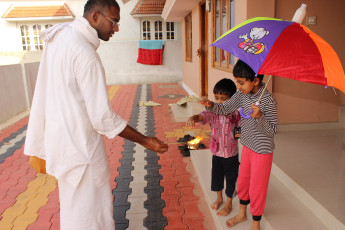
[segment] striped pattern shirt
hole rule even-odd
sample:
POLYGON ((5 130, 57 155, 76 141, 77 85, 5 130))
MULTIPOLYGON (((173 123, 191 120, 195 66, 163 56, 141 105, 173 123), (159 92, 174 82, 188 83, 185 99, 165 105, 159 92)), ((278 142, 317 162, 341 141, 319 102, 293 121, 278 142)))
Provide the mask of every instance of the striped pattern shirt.
MULTIPOLYGON (((277 128, 277 105, 272 95, 266 89, 261 99, 259 107, 263 114, 260 119, 256 119, 252 118, 248 119, 241 118, 241 144, 247 147, 253 151, 257 153, 264 154, 268 154, 273 152, 275 146, 274 143, 274 136, 276 132, 277 128)), ((263 82, 262 85, 258 92, 254 94, 249 94, 245 95, 238 91, 232 96, 229 100, 222 104, 214 103, 214 107, 207 109, 215 113, 225 115, 230 114, 242 106, 246 115, 250 110, 251 105, 257 102, 264 88, 265 84, 263 82)))
POLYGON ((206 110, 200 114, 204 119, 199 123, 203 124, 209 124, 212 130, 212 133, 210 145, 210 149, 213 155, 220 157, 227 158, 238 155, 238 141, 234 139, 234 130, 236 126, 239 126, 240 122, 240 115, 238 111, 236 111, 227 116, 216 114, 212 112, 206 110))

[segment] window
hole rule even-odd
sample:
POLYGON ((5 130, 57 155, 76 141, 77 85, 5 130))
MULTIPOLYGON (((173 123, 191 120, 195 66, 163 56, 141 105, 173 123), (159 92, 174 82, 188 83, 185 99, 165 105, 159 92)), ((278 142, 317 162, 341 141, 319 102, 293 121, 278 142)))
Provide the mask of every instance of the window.
POLYGON ((143 31, 142 35, 143 35, 142 39, 145 40, 151 40, 150 25, 150 21, 144 21, 143 24, 143 31))
POLYGON ((163 39, 162 26, 162 21, 155 21, 155 40, 161 40, 163 39))
POLYGON ((153 17, 151 18, 145 18, 141 23, 141 39, 144 40, 174 40, 176 36, 175 27, 175 26, 174 22, 166 22, 166 23, 161 20, 162 19, 157 17, 153 17))
POLYGON ((30 41, 29 31, 29 27, 27 25, 23 25, 21 26, 20 27, 21 31, 22 45, 24 51, 28 50, 27 51, 31 50, 30 41))
POLYGON ((43 43, 39 36, 41 31, 41 25, 39 25, 35 24, 33 27, 33 31, 35 46, 34 45, 36 51, 37 50, 43 50, 43 43))
POLYGON ((186 16, 185 21, 185 25, 186 43, 186 61, 192 61, 192 15, 190 14, 186 16))
POLYGON ((52 24, 46 24, 45 27, 45 29, 47 29, 53 26, 52 24))
POLYGON ((39 25, 41 24, 35 24, 32 23, 27 25, 22 25, 20 26, 22 45, 23 51, 43 50, 43 42, 40 38, 40 34, 42 30, 47 29, 53 26, 52 24, 45 24, 39 25))
MULTIPOLYGON (((213 36, 214 34, 213 40, 215 40, 235 25, 235 0, 215 0, 213 11, 213 36)), ((213 47, 213 66, 229 69, 233 65, 235 61, 235 57, 229 53, 219 48, 213 47)))
POLYGON ((174 26, 174 22, 166 22, 166 32, 167 40, 171 40, 175 38, 174 26))

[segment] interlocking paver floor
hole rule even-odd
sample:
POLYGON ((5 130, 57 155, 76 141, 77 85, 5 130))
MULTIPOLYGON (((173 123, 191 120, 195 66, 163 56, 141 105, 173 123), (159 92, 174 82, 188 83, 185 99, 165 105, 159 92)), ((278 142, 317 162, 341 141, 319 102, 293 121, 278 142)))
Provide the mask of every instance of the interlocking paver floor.
MULTIPOLYGON (((111 104, 115 112, 128 121, 130 125, 146 135, 155 136, 169 143, 169 151, 164 154, 158 154, 148 150, 137 144, 119 137, 105 140, 111 171, 111 182, 114 198, 114 217, 116 224, 116 230, 127 229, 172 229, 176 230, 189 229, 213 229, 208 210, 189 158, 181 156, 178 146, 177 140, 192 131, 197 133, 208 132, 207 127, 189 128, 183 123, 174 121, 169 104, 177 102, 183 96, 187 94, 178 83, 158 83, 155 84, 108 86, 108 93, 111 104), (139 101, 149 101, 151 100, 162 105, 154 107, 139 106, 139 101)), ((38 173, 29 166, 29 157, 23 154, 28 117, 25 118, 0 131, 0 229, 28 229, 32 230, 59 229, 59 198, 57 180, 52 176, 38 173)), ((209 140, 205 138, 206 146, 209 140)))

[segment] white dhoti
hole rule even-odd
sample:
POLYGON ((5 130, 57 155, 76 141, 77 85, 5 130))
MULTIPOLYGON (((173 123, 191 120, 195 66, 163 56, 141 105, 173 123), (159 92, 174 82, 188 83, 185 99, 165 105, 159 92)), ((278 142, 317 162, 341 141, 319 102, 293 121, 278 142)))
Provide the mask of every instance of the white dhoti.
POLYGON ((110 182, 107 182, 100 186, 96 186, 93 177, 91 167, 87 167, 79 185, 76 188, 66 181, 62 179, 58 181, 60 204, 60 230, 115 230, 113 215, 113 197, 111 191, 110 182))

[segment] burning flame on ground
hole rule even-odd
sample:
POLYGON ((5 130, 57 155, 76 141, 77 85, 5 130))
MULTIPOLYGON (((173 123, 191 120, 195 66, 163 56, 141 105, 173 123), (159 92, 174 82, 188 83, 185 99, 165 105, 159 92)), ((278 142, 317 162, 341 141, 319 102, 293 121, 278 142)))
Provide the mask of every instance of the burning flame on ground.
POLYGON ((203 137, 204 136, 200 135, 198 136, 194 139, 190 141, 187 142, 188 145, 196 145, 200 143, 203 139, 203 137))

